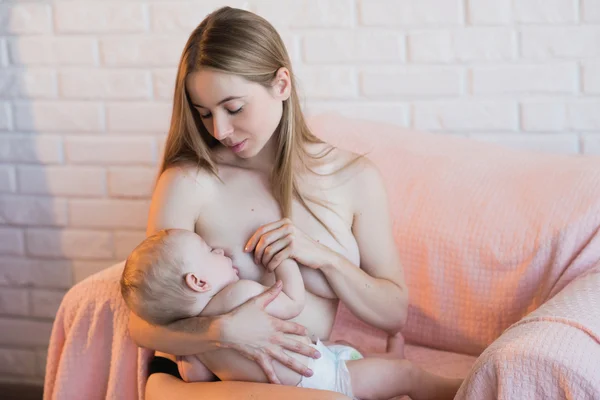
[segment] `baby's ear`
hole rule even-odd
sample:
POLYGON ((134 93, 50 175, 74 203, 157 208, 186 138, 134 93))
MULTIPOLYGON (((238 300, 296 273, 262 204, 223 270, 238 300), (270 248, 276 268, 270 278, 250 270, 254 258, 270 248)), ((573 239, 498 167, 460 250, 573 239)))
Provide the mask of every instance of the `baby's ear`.
POLYGON ((210 285, 207 281, 200 278, 194 273, 188 273, 185 277, 185 281, 188 287, 193 290, 197 292, 202 293, 209 291, 211 289, 210 285))

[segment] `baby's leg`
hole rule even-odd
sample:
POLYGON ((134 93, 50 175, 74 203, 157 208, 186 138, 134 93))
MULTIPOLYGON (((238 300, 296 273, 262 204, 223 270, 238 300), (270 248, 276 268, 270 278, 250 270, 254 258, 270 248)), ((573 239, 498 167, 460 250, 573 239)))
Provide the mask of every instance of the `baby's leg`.
POLYGON ((428 373, 405 359, 396 359, 364 358, 366 359, 347 361, 346 363, 350 373, 354 396, 365 400, 386 399, 408 394, 413 400, 453 399, 462 383, 461 379, 450 379, 428 373))
MULTIPOLYGON (((401 359, 405 358, 404 350, 405 346, 405 341, 403 336, 400 332, 395 335, 390 335, 387 340, 386 349, 384 353, 363 353, 364 358, 365 357, 383 358, 390 359, 401 359)), ((355 348, 356 347, 352 344, 342 340, 339 340, 335 342, 325 342, 326 345, 332 345, 339 344, 355 348)))

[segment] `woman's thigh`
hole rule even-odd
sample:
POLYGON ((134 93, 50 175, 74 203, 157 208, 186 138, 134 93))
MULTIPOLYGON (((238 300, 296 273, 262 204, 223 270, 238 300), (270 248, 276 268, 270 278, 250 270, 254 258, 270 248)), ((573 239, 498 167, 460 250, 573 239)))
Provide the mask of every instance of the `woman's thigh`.
POLYGON ((321 400, 350 400, 349 398, 339 393, 300 388, 289 386, 244 382, 205 382, 187 383, 171 375, 162 373, 155 373, 148 378, 145 395, 147 400, 179 399, 184 400, 202 400, 216 398, 223 400, 249 400, 253 399, 270 400, 305 400, 317 398, 321 400))

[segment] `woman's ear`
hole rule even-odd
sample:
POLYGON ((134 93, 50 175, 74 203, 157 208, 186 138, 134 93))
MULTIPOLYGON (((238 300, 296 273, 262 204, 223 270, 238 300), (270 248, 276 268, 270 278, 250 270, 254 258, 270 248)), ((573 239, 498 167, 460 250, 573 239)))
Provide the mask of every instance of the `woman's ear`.
POLYGON ((272 86, 273 87, 275 96, 279 99, 283 101, 287 100, 291 94, 291 90, 292 86, 291 77, 288 69, 282 66, 277 72, 275 78, 273 79, 272 86))
POLYGON ((188 287, 194 291, 200 293, 208 292, 211 288, 210 284, 207 281, 200 278, 194 273, 188 273, 185 277, 185 281, 188 287))

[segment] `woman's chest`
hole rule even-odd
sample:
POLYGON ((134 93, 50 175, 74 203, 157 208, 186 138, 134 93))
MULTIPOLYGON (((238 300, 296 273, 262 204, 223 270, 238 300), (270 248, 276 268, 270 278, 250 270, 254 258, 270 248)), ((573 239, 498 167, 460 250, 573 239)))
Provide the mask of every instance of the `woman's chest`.
MULTIPOLYGON (((259 227, 282 219, 282 215, 278 204, 271 194, 268 185, 262 180, 252 176, 225 184, 212 199, 200 211, 196 232, 202 236, 210 246, 224 249, 226 254, 232 258, 235 266, 239 268, 241 278, 260 281, 266 278, 263 267, 254 263, 253 254, 243 252, 244 246, 259 227)), ((326 201, 326 206, 308 202, 312 214, 295 200, 292 205, 292 221, 297 228, 316 241, 343 255, 358 266, 359 262, 358 246, 351 230, 353 216, 350 208, 344 198, 344 193, 332 189, 326 193, 306 193, 321 202, 326 201), (328 227, 326 229, 318 219, 328 227)))

